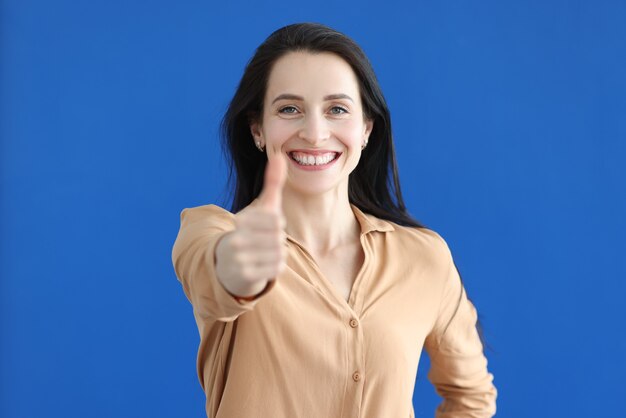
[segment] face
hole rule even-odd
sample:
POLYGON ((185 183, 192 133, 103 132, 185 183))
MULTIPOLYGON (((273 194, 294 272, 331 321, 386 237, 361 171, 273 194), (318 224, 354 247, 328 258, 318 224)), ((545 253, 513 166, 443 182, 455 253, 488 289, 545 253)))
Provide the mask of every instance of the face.
POLYGON ((334 192, 347 193, 349 175, 358 164, 362 148, 372 129, 372 122, 364 118, 357 78, 349 64, 335 54, 323 53, 294 52, 281 57, 274 65, 269 77, 261 119, 251 124, 252 137, 266 147, 266 153, 281 153, 288 162, 288 170, 285 190, 308 195, 334 192))

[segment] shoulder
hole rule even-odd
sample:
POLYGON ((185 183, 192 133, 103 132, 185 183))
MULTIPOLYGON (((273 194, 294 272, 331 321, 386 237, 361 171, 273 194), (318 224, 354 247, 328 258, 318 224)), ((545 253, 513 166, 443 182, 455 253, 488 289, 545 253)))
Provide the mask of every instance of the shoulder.
POLYGON ((363 212, 357 207, 353 205, 354 212, 361 225, 362 234, 374 231, 382 233, 375 236, 384 237, 383 241, 388 248, 399 256, 409 256, 409 260, 415 260, 415 256, 422 256, 435 262, 440 261, 447 267, 451 254, 447 243, 441 235, 432 229, 424 227, 404 226, 390 220, 380 218, 370 213, 363 212))
POLYGON ((181 211, 180 217, 181 225, 187 225, 200 222, 205 226, 212 226, 221 229, 232 227, 234 224, 234 214, 227 210, 219 206, 213 204, 209 204, 190 208, 186 208, 181 211))
POLYGON ((447 243, 445 240, 439 233, 432 229, 424 227, 403 226, 391 221, 384 221, 393 226, 391 236, 394 240, 398 240, 404 244, 408 244, 412 247, 418 246, 422 250, 430 252, 438 256, 447 256, 450 251, 447 243))
POLYGON ((424 264, 441 272, 445 271, 449 268, 451 259, 451 253, 448 245, 445 239, 437 232, 430 228, 404 226, 393 223, 394 231, 390 233, 389 240, 394 243, 394 248, 410 260, 419 261, 424 264))

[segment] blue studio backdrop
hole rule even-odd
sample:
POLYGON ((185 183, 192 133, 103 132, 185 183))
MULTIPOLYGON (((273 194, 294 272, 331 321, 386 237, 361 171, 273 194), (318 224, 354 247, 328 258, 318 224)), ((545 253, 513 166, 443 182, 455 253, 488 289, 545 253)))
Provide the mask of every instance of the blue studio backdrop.
MULTIPOLYGON (((624 249, 626 202, 626 3, 622 1, 465 1, 368 3, 353 1, 334 3, 170 1, 72 1, 4 0, 0 7, 0 179, 0 418, 77 417, 203 417, 205 400, 195 370, 198 335, 191 308, 173 272, 170 256, 182 208, 224 202, 226 166, 218 142, 218 125, 249 57, 270 32, 286 24, 301 21, 319 21, 344 32, 361 44, 373 63, 391 109, 403 192, 411 214, 447 239, 486 330, 489 365, 499 391, 498 416, 513 418, 542 417, 623 417, 626 409, 626 322, 624 249)), ((439 400, 427 379, 428 359, 425 354, 416 379, 414 402, 417 417, 431 417, 439 400)))

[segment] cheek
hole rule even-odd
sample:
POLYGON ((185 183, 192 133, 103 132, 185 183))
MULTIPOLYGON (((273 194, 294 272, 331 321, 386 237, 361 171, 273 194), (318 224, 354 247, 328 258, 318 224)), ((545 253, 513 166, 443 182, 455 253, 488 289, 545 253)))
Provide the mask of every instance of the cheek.
POLYGON ((282 143, 289 139, 294 133, 295 129, 289 121, 281 120, 273 120, 264 124, 263 131, 265 138, 267 142, 275 143, 282 143))
POLYGON ((362 122, 350 120, 346 120, 344 123, 337 127, 336 132, 337 136, 344 142, 346 146, 351 147, 358 147, 360 148, 362 140, 362 135, 364 127, 362 122))

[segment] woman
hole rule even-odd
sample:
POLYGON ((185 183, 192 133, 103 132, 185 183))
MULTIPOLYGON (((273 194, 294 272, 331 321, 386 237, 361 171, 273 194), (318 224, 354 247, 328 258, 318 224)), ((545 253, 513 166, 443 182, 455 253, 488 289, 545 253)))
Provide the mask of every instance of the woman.
POLYGON ((430 379, 444 400, 437 410, 437 417, 486 417, 494 415, 496 394, 476 327, 476 310, 467 298, 446 243, 438 234, 420 225, 407 214, 400 191, 391 133, 390 115, 371 66, 361 49, 347 36, 319 24, 295 24, 274 32, 257 50, 247 67, 224 119, 225 143, 236 172, 234 202, 230 212, 212 204, 182 211, 181 227, 173 249, 173 266, 193 307, 201 338, 198 356, 198 374, 207 398, 207 417, 310 417, 319 418, 352 417, 393 418, 414 416, 412 405, 413 388, 422 347, 431 357, 430 379))

